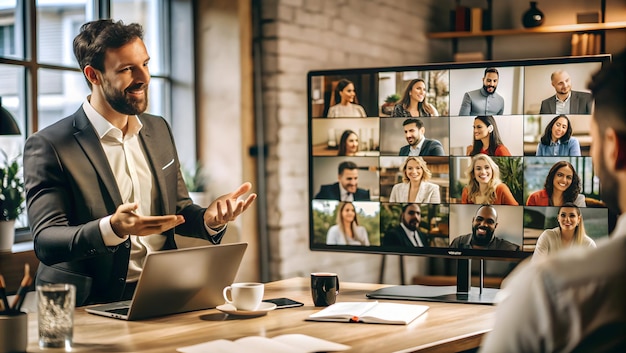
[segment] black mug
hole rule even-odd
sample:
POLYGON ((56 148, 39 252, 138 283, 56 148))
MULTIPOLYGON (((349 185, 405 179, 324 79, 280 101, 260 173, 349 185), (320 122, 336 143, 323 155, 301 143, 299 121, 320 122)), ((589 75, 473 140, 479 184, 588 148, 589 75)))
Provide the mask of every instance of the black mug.
POLYGON ((319 272, 315 273, 311 273, 311 287, 312 297, 314 305, 318 307, 331 305, 336 302, 336 298, 339 292, 339 279, 336 273, 319 272))

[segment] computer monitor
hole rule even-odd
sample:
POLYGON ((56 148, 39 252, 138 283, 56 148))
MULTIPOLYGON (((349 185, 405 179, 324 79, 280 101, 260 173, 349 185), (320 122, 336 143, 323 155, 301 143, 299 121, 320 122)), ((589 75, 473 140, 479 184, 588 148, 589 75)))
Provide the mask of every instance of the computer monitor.
POLYGON ((609 213, 602 201, 601 190, 589 152, 592 141, 589 133, 593 103, 586 85, 592 74, 610 61, 610 55, 462 63, 443 63, 395 67, 353 68, 309 72, 307 76, 308 98, 310 249, 314 251, 352 252, 422 256, 459 260, 456 288, 433 288, 417 285, 392 287, 367 295, 375 298, 414 299, 490 303, 494 300, 496 289, 471 288, 469 259, 480 265, 480 274, 491 271, 505 277, 515 264, 496 260, 518 261, 534 255, 538 239, 547 229, 560 232, 559 213, 564 202, 574 203, 573 210, 581 213, 586 235, 593 241, 609 235, 609 213))

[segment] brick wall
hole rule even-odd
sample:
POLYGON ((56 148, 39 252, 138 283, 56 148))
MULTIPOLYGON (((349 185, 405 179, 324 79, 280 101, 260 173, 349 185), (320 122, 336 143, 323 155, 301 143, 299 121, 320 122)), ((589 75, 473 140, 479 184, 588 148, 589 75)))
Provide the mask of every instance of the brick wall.
MULTIPOLYGON (((320 252, 311 252, 308 247, 308 183, 306 74, 310 70, 402 65, 427 63, 431 61, 425 35, 428 27, 427 19, 435 17, 430 12, 435 1, 397 0, 262 0, 263 95, 265 136, 269 151, 266 170, 268 227, 271 247, 270 268, 272 280, 307 274, 312 271, 336 271, 344 281, 377 282, 382 255, 320 252)), ((413 273, 425 271, 426 258, 405 258, 407 281, 413 273)), ((385 283, 399 283, 397 256, 388 256, 385 283)), ((447 14, 442 20, 448 21, 447 14)))

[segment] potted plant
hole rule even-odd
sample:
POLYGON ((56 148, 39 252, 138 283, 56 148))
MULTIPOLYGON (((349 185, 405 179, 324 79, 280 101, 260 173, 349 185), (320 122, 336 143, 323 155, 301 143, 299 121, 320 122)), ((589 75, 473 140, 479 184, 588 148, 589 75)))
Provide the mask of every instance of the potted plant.
POLYGON ((0 251, 10 251, 14 243, 15 229, 15 220, 20 216, 24 209, 24 183, 20 175, 21 167, 18 162, 17 157, 10 162, 5 151, 0 150, 3 156, 3 163, 0 169, 0 251))
POLYGON ((183 167, 181 171, 188 191, 189 195, 193 202, 201 206, 208 206, 208 196, 206 192, 207 182, 208 178, 200 162, 196 162, 195 167, 191 170, 183 167))
POLYGON ((395 105, 399 100, 400 102, 400 97, 401 96, 396 93, 395 93, 386 97, 384 102, 381 108, 383 114, 387 115, 391 115, 393 111, 395 105))

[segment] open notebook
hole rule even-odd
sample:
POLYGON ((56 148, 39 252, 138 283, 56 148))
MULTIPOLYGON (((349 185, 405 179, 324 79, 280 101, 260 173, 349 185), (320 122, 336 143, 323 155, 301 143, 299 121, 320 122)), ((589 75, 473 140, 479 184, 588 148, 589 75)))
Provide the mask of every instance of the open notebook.
POLYGON ((222 292, 223 288, 231 284, 234 280, 248 243, 233 243, 235 244, 213 245, 183 249, 163 251, 151 253, 147 257, 132 300, 111 303, 92 306, 85 309, 88 313, 126 320, 135 320, 184 312, 212 308, 224 302, 222 292))

